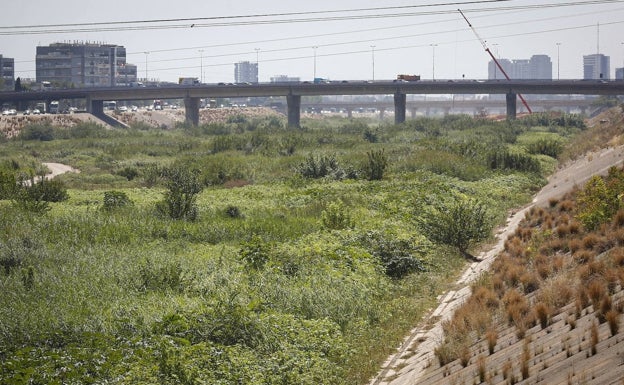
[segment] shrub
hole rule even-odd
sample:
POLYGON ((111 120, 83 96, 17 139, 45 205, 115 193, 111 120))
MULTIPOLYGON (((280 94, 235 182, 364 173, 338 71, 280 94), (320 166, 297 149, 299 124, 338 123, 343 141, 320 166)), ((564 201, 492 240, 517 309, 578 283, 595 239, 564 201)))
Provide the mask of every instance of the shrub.
POLYGON ((342 202, 343 201, 336 201, 328 204, 325 210, 322 211, 321 216, 321 220, 323 228, 331 230, 339 230, 353 227, 354 223, 348 210, 342 202))
POLYGON ((257 271, 263 269, 265 265, 269 260, 272 247, 269 243, 265 242, 259 235, 253 235, 249 241, 243 243, 239 252, 239 257, 240 259, 248 269, 257 271))
POLYGON ((137 169, 133 167, 126 167, 116 173, 118 174, 117 175, 125 177, 128 181, 131 181, 139 175, 139 173, 137 169))
POLYGON ((333 155, 327 155, 315 156, 310 154, 296 169, 299 174, 305 178, 319 179, 318 178, 330 177, 337 180, 344 179, 345 175, 344 171, 340 166, 335 156, 333 155))
POLYGON ((584 188, 579 194, 577 201, 578 208, 577 219, 589 230, 594 230, 602 223, 609 221, 619 209, 619 200, 618 195, 609 189, 601 176, 595 175, 586 184, 584 188))
POLYGON ((498 150, 488 154, 488 164, 491 169, 506 169, 530 172, 540 172, 540 165, 538 160, 529 155, 511 152, 507 150, 498 150))
POLYGON ((537 141, 527 145, 527 151, 531 154, 540 154, 549 156, 553 158, 557 158, 563 150, 563 144, 559 140, 553 139, 541 139, 537 141))
POLYGON ((412 273, 426 271, 426 267, 421 255, 425 253, 412 244, 411 240, 398 239, 394 236, 388 236, 380 232, 371 231, 365 234, 364 241, 371 250, 371 254, 379 260, 387 276, 396 279, 400 279, 412 273))
POLYGON ((388 163, 387 158, 385 155, 384 150, 378 151, 372 151, 367 153, 368 161, 365 167, 365 171, 364 172, 367 176, 368 180, 382 180, 384 173, 388 163))
POLYGON ((24 140, 31 140, 50 141, 54 139, 54 128, 49 124, 32 124, 27 126, 20 132, 19 139, 24 140))
POLYGON ((175 166, 164 170, 164 176, 168 190, 165 194, 165 198, 157 206, 158 211, 168 216, 173 219, 185 219, 193 221, 197 218, 198 212, 196 204, 196 197, 203 189, 198 177, 198 173, 182 167, 175 166))
POLYGON ((472 255, 468 253, 468 249, 474 244, 487 238, 490 234, 492 226, 492 219, 485 205, 476 199, 455 196, 447 202, 441 202, 436 204, 429 210, 425 210, 419 214, 417 221, 417 225, 425 235, 435 243, 444 244, 457 248, 461 254, 470 259, 476 259, 472 255))
POLYGON ((125 207, 132 206, 133 204, 132 200, 123 192, 117 191, 104 191, 104 197, 102 209, 106 211, 111 211, 115 209, 125 207))

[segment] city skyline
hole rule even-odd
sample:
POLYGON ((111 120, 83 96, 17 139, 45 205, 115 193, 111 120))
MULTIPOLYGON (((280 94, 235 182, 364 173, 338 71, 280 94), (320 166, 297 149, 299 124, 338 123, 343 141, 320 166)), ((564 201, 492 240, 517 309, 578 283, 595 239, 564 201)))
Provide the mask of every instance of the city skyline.
POLYGON ((382 10, 376 2, 367 0, 332 2, 320 0, 314 6, 269 0, 261 4, 244 0, 230 4, 199 4, 181 0, 174 6, 158 0, 127 3, 115 1, 89 6, 90 11, 77 19, 67 11, 81 6, 81 1, 59 0, 53 4, 34 0, 34 11, 25 13, 17 2, 8 3, 0 16, 2 40, 0 54, 15 59, 15 77, 35 78, 35 47, 57 42, 88 41, 125 46, 128 53, 127 62, 136 64, 139 78, 146 77, 175 82, 180 77, 198 77, 209 83, 234 80, 234 64, 241 61, 258 62, 261 83, 279 74, 309 80, 315 72, 320 77, 335 79, 392 79, 399 73, 419 74, 424 78, 447 79, 487 79, 489 57, 473 32, 457 12, 461 7, 478 33, 497 57, 514 58, 548 55, 553 63, 553 79, 559 72, 562 79, 579 79, 583 77, 583 56, 599 53, 612 57, 610 78, 614 79, 616 69, 624 66, 624 41, 619 41, 624 24, 624 1, 535 1, 531 0, 465 1, 442 3, 397 1, 385 2, 382 10))

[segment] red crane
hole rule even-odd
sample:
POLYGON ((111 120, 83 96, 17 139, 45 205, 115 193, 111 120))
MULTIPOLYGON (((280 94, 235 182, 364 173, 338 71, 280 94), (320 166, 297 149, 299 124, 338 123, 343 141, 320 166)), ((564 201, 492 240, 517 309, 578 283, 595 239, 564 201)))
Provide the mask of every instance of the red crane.
MULTIPOLYGON (((486 44, 484 40, 480 37, 476 30, 468 20, 462 11, 458 9, 459 12, 472 30, 475 35, 482 45, 487 53, 488 53, 496 65, 500 70, 503 74, 507 80, 511 80, 503 68, 493 54, 486 44)), ((519 92, 517 95, 521 100, 523 104, 527 109, 529 113, 533 113, 531 109, 522 95, 519 92)))

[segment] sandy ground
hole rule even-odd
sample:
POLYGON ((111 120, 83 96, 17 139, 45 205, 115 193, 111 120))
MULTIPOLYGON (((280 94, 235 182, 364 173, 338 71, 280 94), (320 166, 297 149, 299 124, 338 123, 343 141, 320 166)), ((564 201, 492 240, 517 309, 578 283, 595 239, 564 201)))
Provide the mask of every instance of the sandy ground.
POLYGON ((495 258, 503 250, 505 240, 514 232, 528 210, 535 205, 546 205, 549 201, 560 197, 577 186, 580 187, 594 175, 606 173, 611 166, 621 166, 624 160, 624 146, 606 149, 588 154, 583 157, 562 165, 549 179, 548 184, 539 191, 531 204, 513 213, 508 219, 505 227, 496 234, 496 242, 492 248, 478 256, 482 261, 473 263, 465 270, 462 276, 456 283, 455 288, 441 297, 437 308, 433 311, 406 337, 396 353, 388 358, 378 375, 371 381, 370 385, 401 385, 416 384, 428 366, 430 361, 434 360, 434 350, 443 339, 442 323, 450 318, 454 312, 471 294, 470 283, 488 269, 495 258))

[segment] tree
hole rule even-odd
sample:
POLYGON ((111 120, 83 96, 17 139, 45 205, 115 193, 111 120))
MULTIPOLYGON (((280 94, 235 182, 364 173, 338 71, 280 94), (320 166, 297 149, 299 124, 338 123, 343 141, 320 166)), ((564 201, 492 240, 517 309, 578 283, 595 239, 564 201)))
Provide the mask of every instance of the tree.
POLYGON ((158 210, 173 219, 185 219, 193 221, 197 218, 198 210, 195 202, 197 194, 201 192, 203 188, 199 180, 197 172, 178 166, 167 169, 163 172, 168 190, 165 194, 165 199, 159 203, 158 210))
POLYGON ((472 255, 468 251, 474 244, 485 239, 490 235, 492 228, 492 220, 491 215, 484 204, 475 199, 455 196, 447 201, 437 202, 427 209, 420 213, 416 221, 418 226, 425 236, 435 243, 448 245, 456 248, 466 258, 472 260, 479 260, 472 255))
POLYGON ((20 92, 24 89, 22 89, 21 80, 19 76, 15 81, 14 89, 16 92, 20 92))

